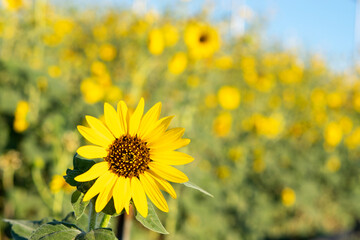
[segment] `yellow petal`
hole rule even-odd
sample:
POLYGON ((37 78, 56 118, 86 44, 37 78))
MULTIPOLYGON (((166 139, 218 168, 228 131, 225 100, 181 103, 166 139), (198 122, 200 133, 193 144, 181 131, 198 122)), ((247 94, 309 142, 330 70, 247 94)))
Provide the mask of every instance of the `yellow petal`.
POLYGON ((174 142, 170 142, 169 144, 164 145, 154 148, 155 147, 150 148, 150 153, 152 154, 159 153, 165 151, 170 151, 178 149, 187 145, 190 143, 190 139, 179 139, 174 142))
POLYGON ((162 163, 170 165, 182 165, 187 164, 193 161, 195 159, 194 158, 187 154, 181 152, 173 151, 165 151, 163 152, 155 152, 155 153, 150 155, 151 160, 162 163))
POLYGON ((95 206, 95 210, 96 212, 100 212, 104 208, 111 198, 112 197, 113 189, 115 183, 118 177, 114 174, 113 173, 109 180, 104 189, 100 193, 96 200, 95 206))
POLYGON ((134 112, 130 118, 129 127, 129 133, 132 137, 133 136, 136 134, 137 134, 143 113, 144 109, 144 100, 145 99, 141 98, 137 107, 134 112))
POLYGON ((78 149, 77 152, 79 155, 85 158, 91 159, 96 158, 101 158, 106 157, 108 153, 107 152, 103 147, 96 146, 92 145, 85 145, 87 146, 83 146, 78 149))
POLYGON ((155 179, 157 184, 161 190, 168 192, 173 199, 176 199, 177 197, 177 195, 174 189, 171 185, 170 183, 158 176, 152 173, 149 174, 155 179))
POLYGON ((106 103, 104 105, 104 110, 105 122, 107 126, 111 131, 116 138, 118 138, 122 135, 126 133, 122 131, 120 124, 120 120, 118 115, 115 110, 110 104, 106 103))
POLYGON ((99 193, 102 192, 110 180, 113 175, 114 174, 108 171, 107 172, 99 177, 92 186, 86 193, 84 196, 83 201, 87 201, 91 199, 99 193))
POLYGON ((145 135, 144 135, 142 139, 146 142, 152 142, 156 140, 161 136, 162 136, 170 124, 171 120, 175 117, 173 116, 169 116, 161 119, 156 122, 155 125, 154 129, 149 133, 145 135))
POLYGON ((161 102, 159 102, 153 106, 143 117, 140 124, 138 132, 138 136, 141 138, 148 133, 152 131, 155 126, 155 124, 159 117, 160 116, 161 108, 162 105, 161 102))
POLYGON ((126 103, 124 101, 120 101, 117 106, 117 112, 120 119, 120 123, 122 131, 122 132, 127 133, 128 133, 128 123, 127 125, 128 119, 128 109, 126 103))
POLYGON ((165 146, 165 147, 170 144, 181 138, 183 136, 185 129, 183 128, 174 128, 165 132, 161 137, 154 141, 148 143, 148 147, 153 148, 160 148, 165 146))
POLYGON ((119 177, 118 177, 113 190, 113 195, 115 208, 117 213, 120 214, 123 209, 125 205, 125 178, 121 176, 119 177))
POLYGON ((124 205, 127 214, 129 214, 130 201, 132 192, 131 193, 131 189, 130 178, 125 178, 125 191, 124 189, 125 193, 124 197, 125 199, 125 203, 124 201, 125 207, 124 205))
POLYGON ((145 172, 142 174, 140 174, 140 181, 143 186, 144 189, 146 194, 149 198, 155 205, 156 207, 165 212, 169 211, 168 205, 165 199, 159 189, 155 181, 151 176, 149 173, 145 172))
POLYGON ((147 217, 148 212, 148 208, 146 196, 142 185, 137 177, 132 177, 131 180, 131 195, 133 200, 137 211, 145 218, 147 217))
POLYGON ((177 169, 171 166, 164 164, 156 162, 150 162, 148 165, 151 170, 160 177, 172 182, 181 183, 187 182, 189 180, 187 176, 183 173, 177 169))
POLYGON ((112 141, 105 137, 104 135, 100 134, 95 130, 91 128, 86 127, 79 125, 78 124, 77 128, 81 135, 90 142, 96 145, 98 145, 107 148, 111 143, 112 145, 112 141))
POLYGON ((109 170, 109 166, 107 162, 103 161, 95 164, 86 172, 82 174, 75 177, 75 181, 81 182, 85 182, 90 181, 104 174, 109 170))
POLYGON ((111 141, 113 142, 115 139, 113 135, 105 125, 98 119, 94 117, 86 115, 88 116, 85 117, 90 127, 102 134, 106 137, 111 141))

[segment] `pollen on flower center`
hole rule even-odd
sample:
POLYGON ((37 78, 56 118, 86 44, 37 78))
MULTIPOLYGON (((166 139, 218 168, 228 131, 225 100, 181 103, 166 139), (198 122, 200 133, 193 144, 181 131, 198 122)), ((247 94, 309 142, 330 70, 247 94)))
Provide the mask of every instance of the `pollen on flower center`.
POLYGON ((130 178, 139 176, 142 173, 147 170, 150 159, 150 154, 145 142, 138 138, 137 136, 124 135, 114 140, 115 141, 108 147, 108 155, 103 159, 109 163, 109 170, 110 170, 119 176, 130 178))

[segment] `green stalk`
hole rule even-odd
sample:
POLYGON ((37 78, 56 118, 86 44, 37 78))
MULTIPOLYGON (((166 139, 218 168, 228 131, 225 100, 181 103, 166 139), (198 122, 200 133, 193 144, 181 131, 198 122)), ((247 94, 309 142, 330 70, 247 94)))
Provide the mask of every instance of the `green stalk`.
POLYGON ((105 214, 104 215, 100 223, 100 228, 106 228, 108 225, 111 218, 111 215, 105 214))
POLYGON ((95 198, 91 199, 89 206, 90 207, 89 210, 89 218, 88 231, 90 231, 94 229, 96 224, 97 212, 96 214, 95 207, 95 199, 93 199, 95 198))

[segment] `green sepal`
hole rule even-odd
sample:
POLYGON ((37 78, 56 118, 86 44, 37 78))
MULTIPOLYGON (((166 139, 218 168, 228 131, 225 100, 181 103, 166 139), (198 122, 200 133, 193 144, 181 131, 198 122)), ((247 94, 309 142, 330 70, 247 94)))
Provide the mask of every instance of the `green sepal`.
POLYGON ((116 211, 114 204, 113 198, 112 197, 105 207, 101 212, 102 212, 108 215, 115 216, 119 215, 121 214, 117 214, 116 211))
POLYGON ((42 225, 32 233, 29 239, 30 240, 54 240, 71 239, 75 239, 76 236, 82 233, 82 230, 75 225, 70 223, 55 221, 53 221, 42 225))
POLYGON ((52 219, 45 219, 38 221, 18 220, 4 219, 4 222, 8 222, 11 226, 11 235, 14 240, 24 240, 29 239, 33 231, 43 224, 47 222, 52 219))
POLYGON ((83 233, 81 234, 76 237, 75 240, 117 240, 117 239, 112 229, 108 228, 99 228, 97 229, 89 231, 91 232, 83 233))
POLYGON ((73 163, 74 169, 67 169, 66 174, 64 177, 65 181, 72 186, 75 186, 81 192, 85 193, 91 187, 94 182, 95 181, 83 182, 76 182, 74 178, 79 175, 89 170, 96 162, 93 160, 86 159, 81 157, 81 156, 76 153, 73 158, 73 163))
POLYGON ((195 184, 190 182, 190 181, 183 183, 184 186, 197 190, 201 192, 206 195, 211 196, 209 197, 214 197, 214 196, 200 187, 195 184))
POLYGON ((74 210, 74 212, 76 219, 79 219, 81 217, 90 201, 83 202, 83 198, 85 194, 77 190, 72 194, 71 199, 71 203, 74 210))
POLYGON ((163 234, 169 234, 164 227, 161 222, 157 215, 153 205, 149 200, 148 203, 148 214, 146 218, 144 218, 141 214, 137 212, 135 207, 135 218, 145 227, 155 232, 157 232, 163 234))

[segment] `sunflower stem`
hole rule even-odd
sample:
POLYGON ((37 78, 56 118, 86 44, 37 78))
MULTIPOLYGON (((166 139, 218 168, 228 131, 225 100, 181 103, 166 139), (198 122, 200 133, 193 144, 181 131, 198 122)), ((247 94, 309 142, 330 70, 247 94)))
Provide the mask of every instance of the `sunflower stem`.
POLYGON ((106 228, 108 225, 111 218, 111 215, 105 214, 104 215, 100 223, 100 228, 106 228))
POLYGON ((92 198, 90 202, 89 206, 90 204, 89 214, 89 218, 88 231, 90 231, 94 229, 96 224, 97 212, 96 214, 95 207, 95 200, 93 199, 92 198))

